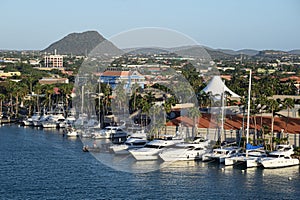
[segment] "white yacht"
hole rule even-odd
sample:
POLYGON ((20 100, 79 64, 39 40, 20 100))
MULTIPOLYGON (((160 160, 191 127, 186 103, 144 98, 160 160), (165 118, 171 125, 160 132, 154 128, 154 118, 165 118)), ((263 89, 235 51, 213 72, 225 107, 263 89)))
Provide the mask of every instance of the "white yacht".
POLYGON ((139 161, 152 160, 156 160, 159 158, 158 155, 163 149, 165 147, 177 144, 183 142, 183 139, 180 139, 174 138, 171 136, 164 136, 164 138, 162 139, 156 139, 146 144, 145 147, 138 149, 129 150, 129 151, 134 158, 139 161))
POLYGON ((129 154, 129 150, 142 148, 143 147, 145 146, 147 142, 148 142, 146 133, 133 133, 125 142, 124 144, 116 145, 111 146, 110 149, 116 154, 129 154))
POLYGON ((257 167, 261 164, 258 161, 262 158, 266 157, 267 155, 265 151, 266 150, 249 150, 248 152, 240 154, 241 155, 233 156, 234 157, 225 158, 225 164, 226 166, 230 165, 239 164, 243 164, 246 168, 257 167))
POLYGON ((42 127, 45 128, 56 128, 59 124, 61 122, 65 120, 65 117, 61 114, 52 114, 48 116, 45 120, 41 121, 40 122, 42 127))
POLYGON ((175 145, 174 148, 168 148, 164 149, 160 154, 159 152, 159 157, 163 160, 167 162, 174 161, 180 161, 197 160, 202 158, 202 155, 208 152, 207 148, 209 144, 209 140, 199 141, 201 140, 196 140, 196 141, 188 143, 180 143, 175 145))
POLYGON ((238 155, 241 151, 241 147, 225 147, 223 148, 219 148, 213 149, 213 152, 207 153, 202 156, 202 161, 216 160, 220 163, 224 163, 225 162, 225 158, 234 157, 232 156, 238 155))
POLYGON ((118 134, 116 133, 124 132, 121 127, 117 126, 109 126, 105 127, 106 128, 99 130, 101 131, 93 131, 92 134, 93 135, 92 138, 97 139, 109 139, 111 138, 113 134, 118 134))
POLYGON ((34 115, 31 115, 33 116, 29 118, 24 120, 23 121, 24 126, 33 126, 33 121, 35 121, 39 120, 39 119, 41 116, 39 112, 35 112, 37 113, 34 113, 34 115))
POLYGON ((291 155, 294 154, 293 147, 292 145, 277 145, 275 149, 275 151, 270 152, 268 156, 259 160, 260 164, 265 168, 275 168, 286 167, 290 166, 299 165, 299 159, 295 158, 292 158, 291 155))
POLYGON ((38 127, 39 127, 43 124, 41 123, 49 119, 50 116, 47 114, 43 114, 39 119, 35 120, 33 120, 33 126, 38 127))

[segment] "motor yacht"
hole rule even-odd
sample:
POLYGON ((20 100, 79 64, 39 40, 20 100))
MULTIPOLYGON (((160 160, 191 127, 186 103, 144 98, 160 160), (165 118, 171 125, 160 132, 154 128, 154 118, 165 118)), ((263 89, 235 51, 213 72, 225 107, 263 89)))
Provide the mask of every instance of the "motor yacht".
POLYGON ((125 142, 124 144, 116 145, 111 146, 110 149, 116 154, 129 154, 129 150, 142 148, 143 147, 145 146, 147 142, 148 142, 146 133, 133 133, 125 142))
POLYGON ((292 145, 277 145, 274 151, 270 152, 268 156, 259 160, 258 162, 265 168, 274 168, 287 167, 297 165, 299 165, 299 159, 295 158, 292 158, 291 155, 294 154, 293 147, 292 145))
POLYGON ((145 147, 139 149, 135 149, 129 150, 129 151, 134 158, 139 161, 152 160, 156 160, 159 158, 158 155, 163 149, 165 147, 171 146, 180 143, 182 143, 184 140, 180 138, 173 138, 173 136, 164 136, 164 137, 160 139, 156 139, 146 144, 145 147))
POLYGON ((202 161, 206 161, 215 160, 219 162, 220 163, 224 163, 226 158, 232 157, 238 155, 241 151, 241 147, 226 147, 222 148, 219 148, 213 149, 213 151, 209 153, 204 154, 202 157, 202 161))

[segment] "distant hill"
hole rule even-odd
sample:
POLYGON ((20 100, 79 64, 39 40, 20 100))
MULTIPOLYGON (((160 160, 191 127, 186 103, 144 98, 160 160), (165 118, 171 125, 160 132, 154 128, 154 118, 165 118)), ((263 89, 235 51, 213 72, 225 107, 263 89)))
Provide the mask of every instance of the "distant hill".
POLYGON ((200 56, 201 55, 206 57, 208 53, 213 59, 231 59, 241 54, 249 56, 255 56, 259 57, 262 56, 275 57, 284 54, 291 54, 300 55, 300 49, 292 50, 288 52, 281 51, 267 50, 261 51, 250 49, 233 50, 229 49, 214 49, 209 47, 203 46, 185 46, 166 49, 156 48, 136 48, 120 50, 114 44, 107 40, 101 35, 96 31, 88 31, 80 33, 72 33, 57 41, 52 44, 40 52, 54 53, 55 49, 60 54, 86 55, 90 53, 100 55, 121 55, 125 52, 130 53, 140 54, 153 53, 158 53, 173 52, 183 56, 200 56), (207 52, 207 54, 204 50, 204 48, 207 52))
POLYGON ((292 50, 288 52, 289 54, 300 55, 300 49, 294 49, 296 50, 292 50))
POLYGON ((236 50, 226 49, 217 49, 215 50, 226 54, 233 55, 238 55, 242 54, 250 56, 253 56, 259 53, 259 51, 251 49, 243 49, 235 51, 236 50))
POLYGON ((55 49, 56 49, 59 54, 65 54, 82 55, 86 55, 90 53, 93 50, 101 43, 102 44, 100 45, 105 44, 105 48, 108 48, 108 52, 110 53, 119 51, 120 50, 96 31, 85 31, 87 32, 77 33, 72 33, 66 36, 60 40, 56 42, 55 42, 41 52, 54 53, 55 49))
POLYGON ((149 55, 154 54, 161 54, 170 52, 168 50, 157 47, 158 48, 153 47, 149 48, 145 47, 147 48, 129 48, 123 49, 126 53, 131 54, 151 54, 149 55))

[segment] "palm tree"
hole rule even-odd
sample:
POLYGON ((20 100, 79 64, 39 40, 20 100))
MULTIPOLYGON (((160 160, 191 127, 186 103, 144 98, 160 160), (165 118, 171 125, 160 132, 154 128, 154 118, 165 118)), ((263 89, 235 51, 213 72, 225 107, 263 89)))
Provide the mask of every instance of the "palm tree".
POLYGON ((131 95, 135 96, 133 98, 133 111, 137 110, 136 109, 136 103, 137 91, 139 87, 140 86, 136 83, 132 85, 131 91, 131 95))
POLYGON ((46 85, 45 88, 46 100, 45 100, 46 102, 44 103, 48 103, 48 110, 52 110, 51 107, 52 109, 52 104, 51 106, 52 100, 52 96, 54 93, 54 86, 52 85, 46 85))
POLYGON ((161 114, 163 112, 164 112, 161 108, 161 107, 157 105, 153 105, 155 106, 152 106, 149 112, 150 115, 152 115, 153 122, 152 123, 151 132, 154 133, 154 137, 159 137, 158 136, 158 133, 160 129, 162 124, 164 124, 165 120, 161 114), (158 118, 156 117, 157 115, 158 117, 158 118), (155 135, 156 133, 156 136, 155 135))
POLYGON ((295 101, 293 99, 289 98, 285 98, 283 101, 284 108, 285 106, 288 110, 288 114, 285 127, 285 131, 287 131, 287 126, 289 119, 290 109, 292 109, 294 107, 295 103, 295 101))
POLYGON ((36 102, 37 112, 40 112, 40 101, 39 97, 40 97, 42 91, 42 87, 40 83, 37 83, 34 87, 33 89, 35 94, 36 94, 36 102))
POLYGON ((5 98, 5 95, 4 94, 0 94, 0 119, 2 117, 3 109, 3 102, 5 98))
POLYGON ((201 118, 201 114, 198 108, 196 107, 192 107, 190 108, 189 108, 188 112, 189 118, 190 116, 193 120, 193 124, 192 135, 193 139, 196 135, 197 127, 198 120, 200 116, 201 118))
POLYGON ((58 88, 60 89, 63 101, 66 106, 67 110, 69 107, 69 99, 73 89, 73 84, 63 84, 58 88))
POLYGON ((22 92, 23 90, 23 89, 19 83, 18 83, 16 84, 15 85, 12 91, 13 96, 14 94, 15 100, 15 115, 18 116, 19 110, 19 100, 20 94, 24 92, 22 92))
MULTIPOLYGON (((274 120, 275 112, 279 110, 280 106, 279 102, 273 99, 271 99, 268 101, 268 105, 270 110, 272 114, 271 121, 271 133, 273 139, 275 137, 274 134, 274 120)), ((272 145, 273 147, 273 142, 274 140, 272 139, 272 143, 271 148, 273 148, 272 145)))

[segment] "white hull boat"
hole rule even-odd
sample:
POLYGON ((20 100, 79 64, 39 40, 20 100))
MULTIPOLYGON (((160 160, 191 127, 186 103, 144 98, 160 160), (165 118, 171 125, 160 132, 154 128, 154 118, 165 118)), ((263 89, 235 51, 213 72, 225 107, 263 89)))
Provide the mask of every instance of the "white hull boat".
POLYGON ((108 126, 103 129, 99 131, 96 131, 92 132, 92 138, 95 139, 108 139, 112 138, 112 135, 115 134, 119 133, 124 132, 122 128, 123 127, 117 126, 108 126))
POLYGON ((224 148, 221 148, 213 149, 213 152, 204 154, 202 157, 202 161, 206 161, 215 160, 219 162, 220 163, 224 163, 226 158, 232 157, 238 155, 240 153, 241 149, 240 147, 228 147, 224 148))
POLYGON ((167 162, 182 161, 197 160, 201 160, 203 155, 208 152, 207 146, 209 145, 209 140, 206 140, 206 141, 186 143, 181 143, 176 145, 172 148, 168 148, 164 149, 160 154, 159 152, 159 156, 163 161, 167 162))
POLYGON ((279 168, 292 166, 297 165, 299 165, 299 159, 295 158, 292 158, 291 155, 294 154, 293 147, 292 145, 277 145, 275 151, 269 153, 269 156, 265 158, 260 159, 259 161, 261 165, 265 168, 279 168))
POLYGON ((256 167, 260 166, 260 163, 258 161, 262 158, 267 156, 268 155, 264 152, 266 151, 252 151, 248 152, 248 155, 246 155, 246 153, 241 154, 233 157, 227 158, 225 158, 225 163, 224 163, 226 166, 238 164, 242 164, 247 168, 256 167))
POLYGON ((124 144, 118 145, 114 145, 109 148, 114 152, 114 153, 119 155, 124 154, 129 154, 129 150, 137 149, 142 148, 146 145, 148 141, 147 142, 147 137, 145 133, 137 133, 133 134, 126 140, 124 144))
POLYGON ((174 139, 167 137, 169 138, 154 140, 146 144, 145 147, 138 149, 131 150, 129 151, 136 160, 141 161, 152 160, 156 160, 159 158, 158 155, 163 149, 165 147, 177 144, 183 142, 183 139, 174 139))
POLYGON ((299 159, 295 158, 291 158, 290 156, 280 156, 276 157, 268 157, 260 161, 261 165, 265 168, 279 168, 292 166, 299 165, 299 159))

